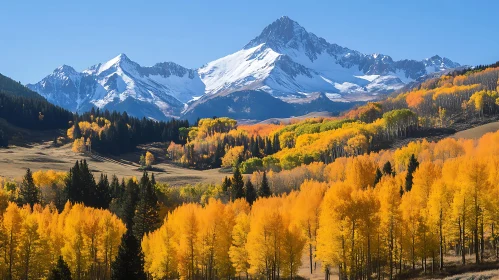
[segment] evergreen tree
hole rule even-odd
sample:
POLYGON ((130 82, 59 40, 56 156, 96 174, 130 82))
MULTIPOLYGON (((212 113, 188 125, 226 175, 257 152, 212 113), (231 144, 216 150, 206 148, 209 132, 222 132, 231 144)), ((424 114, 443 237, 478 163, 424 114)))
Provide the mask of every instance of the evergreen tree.
POLYGON ((261 197, 267 197, 271 196, 271 192, 268 181, 266 173, 264 170, 262 180, 259 190, 258 195, 261 197))
POLYGON ((214 168, 218 168, 221 166, 222 162, 222 157, 224 156, 225 152, 221 143, 217 143, 215 151, 213 155, 212 162, 212 167, 214 168))
POLYGON ((95 200, 95 207, 100 208, 107 209, 109 208, 109 204, 111 201, 110 187, 107 175, 101 174, 100 179, 96 187, 95 200))
POLYGON ((73 134, 73 139, 78 139, 82 137, 82 133, 80 128, 79 125, 78 121, 75 121, 74 125, 73 134))
POLYGON ((39 199, 39 189, 35 186, 31 170, 28 168, 21 184, 19 190, 19 196, 18 201, 20 205, 23 205, 28 204, 32 207, 34 206, 33 205, 40 202, 39 199))
POLYGON ((143 238, 144 234, 148 233, 154 230, 158 227, 159 222, 159 210, 157 198, 156 193, 154 187, 149 179, 147 172, 144 172, 140 182, 139 200, 136 207, 135 214, 133 218, 133 232, 135 236, 139 241, 143 238))
POLYGON ((54 198, 53 203, 54 201, 55 206, 59 212, 62 212, 66 203, 67 199, 65 195, 63 190, 61 189, 54 183, 51 187, 52 191, 54 194, 54 198))
POLYGON ((231 183, 231 196, 232 200, 236 200, 237 199, 242 198, 245 196, 244 189, 244 183, 242 175, 238 166, 236 166, 231 183))
POLYGON ((251 138, 250 139, 250 151, 252 155, 252 157, 260 157, 259 144, 257 139, 256 141, 253 137, 251 138))
POLYGON ((87 206, 96 207, 100 207, 100 200, 96 200, 97 189, 97 185, 93 176, 87 164, 86 160, 78 162, 77 160, 74 167, 70 169, 69 175, 66 180, 65 189, 65 193, 69 201, 73 203, 83 203, 87 206))
POLYGON ((146 275, 144 271, 144 256, 138 241, 129 229, 126 234, 122 238, 121 244, 118 250, 118 254, 115 260, 111 266, 112 271, 111 280, 143 280, 147 279, 146 275))
POLYGON ((151 176, 151 183, 153 187, 154 189, 157 183, 155 179, 154 173, 152 173, 151 176))
POLYGON ((229 192, 227 191, 231 190, 231 180, 226 176, 223 181, 222 184, 222 190, 225 192, 229 192))
POLYGON ((119 198, 122 197, 125 191, 125 186, 124 181, 121 185, 118 178, 116 175, 113 175, 110 186, 110 193, 111 199, 119 198))
POLYGON ((393 175, 393 172, 392 167, 390 161, 388 161, 384 164, 383 169, 383 174, 386 175, 393 175))
POLYGON ((280 149, 280 145, 279 136, 276 132, 276 134, 274 134, 274 139, 272 145, 273 143, 273 153, 275 153, 279 151, 280 149))
POLYGON ((59 258, 55 266, 51 271, 47 279, 50 280, 71 280, 72 278, 70 269, 66 262, 63 260, 62 256, 59 256, 59 258))
POLYGON ((380 181, 383 175, 383 174, 379 168, 377 168, 376 171, 374 183, 374 186, 376 186, 380 181))
POLYGON ((265 155, 272 155, 273 153, 273 151, 272 144, 269 138, 266 138, 265 141, 265 155))
POLYGON ((252 183, 251 184, 251 180, 248 179, 246 182, 245 187, 245 197, 247 202, 251 205, 252 205, 255 200, 256 202, 257 197, 258 197, 255 189, 252 183))
POLYGON ((406 191, 410 191, 412 189, 413 181, 413 172, 418 168, 419 164, 419 163, 415 157, 414 154, 412 154, 408 165, 405 185, 405 189, 406 191))
POLYGON ((133 220, 135 215, 135 211, 139 198, 139 186, 130 178, 127 183, 124 196, 120 199, 119 204, 121 208, 118 215, 123 221, 128 229, 131 230, 133 225, 133 220))

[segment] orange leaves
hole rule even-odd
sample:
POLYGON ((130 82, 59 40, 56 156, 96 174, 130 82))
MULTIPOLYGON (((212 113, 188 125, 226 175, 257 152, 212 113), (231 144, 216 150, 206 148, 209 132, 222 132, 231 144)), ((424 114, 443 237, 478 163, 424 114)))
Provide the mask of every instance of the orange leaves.
POLYGON ((429 91, 425 90, 418 90, 409 92, 406 98, 407 105, 411 108, 417 108, 423 103, 424 99, 425 96, 429 94, 429 91))
POLYGON ((256 124, 252 125, 242 125, 238 126, 238 129, 241 130, 246 131, 249 136, 255 136, 260 135, 258 136, 264 137, 269 136, 276 131, 284 127, 284 125, 280 124, 256 124))

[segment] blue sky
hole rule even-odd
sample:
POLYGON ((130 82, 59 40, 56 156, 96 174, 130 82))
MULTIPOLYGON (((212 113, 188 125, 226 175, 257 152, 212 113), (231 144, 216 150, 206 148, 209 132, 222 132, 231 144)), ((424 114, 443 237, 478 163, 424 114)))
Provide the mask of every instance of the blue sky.
POLYGON ((25 1, 3 1, 0 12, 0 73, 25 83, 37 82, 62 64, 72 65, 76 70, 82 70, 91 65, 108 60, 120 53, 125 53, 133 60, 144 66, 164 61, 173 61, 186 67, 196 68, 208 62, 236 51, 261 32, 264 27, 285 14, 310 31, 330 42, 366 53, 383 53, 398 59, 408 58, 419 59, 438 54, 464 64, 472 65, 490 63, 499 60, 499 21, 497 17, 499 1, 449 1, 445 0, 417 1, 402 0, 394 1, 357 1, 309 0, 305 1, 255 0, 250 1, 236 0, 133 1, 92 0, 80 1, 39 0, 25 1))

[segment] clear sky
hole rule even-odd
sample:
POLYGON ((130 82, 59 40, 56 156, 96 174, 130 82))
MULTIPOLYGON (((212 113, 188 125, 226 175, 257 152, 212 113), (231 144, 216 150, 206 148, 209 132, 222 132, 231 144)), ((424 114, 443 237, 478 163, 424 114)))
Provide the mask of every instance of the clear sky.
POLYGON ((184 66, 194 68, 238 50, 261 32, 263 28, 281 16, 286 15, 310 31, 330 42, 366 53, 383 53, 398 59, 408 58, 421 59, 437 54, 467 65, 492 63, 499 60, 499 1, 421 0, 373 1, 336 0, 223 0, 170 0, 136 0, 132 1, 92 0, 78 1, 62 0, 16 0, 2 2, 0 9, 0 73, 25 83, 37 82, 62 64, 70 65, 80 71, 94 64, 106 61, 121 53, 125 53, 131 59, 145 66, 164 61, 172 61, 184 66))

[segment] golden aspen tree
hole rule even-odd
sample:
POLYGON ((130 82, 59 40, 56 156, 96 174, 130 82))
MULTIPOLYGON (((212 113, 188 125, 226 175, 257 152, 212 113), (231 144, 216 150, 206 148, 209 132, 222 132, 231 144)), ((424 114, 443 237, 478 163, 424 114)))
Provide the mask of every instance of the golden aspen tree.
POLYGON ((370 186, 373 186, 375 179, 376 165, 371 161, 367 155, 364 155, 355 157, 348 161, 346 168, 346 181, 351 184, 356 188, 365 189, 370 186))
POLYGON ((344 188, 349 188, 348 185, 342 182, 339 182, 332 185, 325 194, 321 207, 321 211, 319 219, 320 226, 317 235, 317 257, 321 262, 326 274, 327 279, 329 276, 329 271, 338 266, 340 272, 344 269, 345 262, 344 257, 346 256, 345 249, 345 238, 344 234, 345 230, 345 226, 342 221, 342 217, 338 210, 340 204, 339 197, 336 192, 344 188))
POLYGON ((82 225, 84 221, 83 204, 76 204, 70 207, 66 215, 66 221, 64 227, 64 235, 65 243, 62 249, 62 256, 69 266, 75 279, 82 279, 85 271, 89 268, 90 252, 85 247, 85 239, 82 225))
POLYGON ((372 273, 374 269, 373 264, 373 255, 377 246, 377 237, 379 233, 379 228, 380 218, 378 214, 380 209, 380 203, 374 188, 368 188, 360 193, 359 209, 360 213, 359 234, 360 252, 362 265, 360 271, 364 274, 365 277, 369 277, 372 273))
POLYGON ((289 279, 294 279, 301 264, 301 260, 304 247, 306 243, 306 239, 303 235, 302 229, 288 222, 288 227, 286 228, 282 237, 282 276, 291 278, 289 279))
POLYGON ((147 168, 149 168, 154 164, 155 158, 153 154, 151 152, 147 151, 145 155, 145 164, 147 168))
POLYGON ((397 228, 400 223, 400 207, 401 201, 399 192, 400 188, 393 177, 385 176, 381 180, 377 188, 380 205, 379 216, 380 214, 380 228, 387 229, 382 231, 383 240, 385 240, 386 248, 388 252, 388 267, 390 280, 393 276, 394 262, 396 240, 397 236, 396 237, 397 228))
POLYGON ((481 255, 479 251, 480 227, 483 227, 483 217, 487 198, 491 187, 488 181, 488 173, 487 166, 484 159, 478 158, 468 158, 463 161, 461 172, 462 188, 467 190, 465 192, 468 196, 471 206, 472 230, 475 259, 475 263, 480 263, 482 259, 483 255, 481 255))
POLYGON ((21 240, 22 235, 21 228, 22 219, 21 215, 20 210, 14 203, 9 203, 9 204, 3 216, 3 225, 5 237, 5 246, 4 244, 5 251, 3 255, 5 266, 6 264, 6 270, 3 276, 7 279, 17 279, 21 278, 21 274, 20 276, 15 269, 16 264, 21 261, 18 256, 18 251, 21 240))
POLYGON ((317 239, 317 256, 329 270, 335 266, 339 266, 340 274, 352 277, 360 272, 355 262, 357 250, 360 245, 356 243, 357 238, 361 223, 363 202, 363 190, 356 188, 350 184, 342 182, 332 185, 325 195, 319 221, 319 224, 324 225, 319 228, 317 239))
POLYGON ((282 269, 282 261, 281 257, 282 249, 282 238, 284 230, 283 223, 283 218, 279 210, 282 204, 280 197, 271 197, 269 198, 259 199, 253 204, 251 213, 252 217, 250 227, 251 229, 248 235, 247 247, 249 252, 248 261, 250 265, 249 273, 263 276, 274 279, 278 278, 282 269))
POLYGON ((162 226, 157 230, 146 235, 141 242, 145 257, 145 270, 155 279, 173 279, 178 276, 177 269, 178 265, 177 250, 175 239, 175 229, 171 219, 167 218, 162 226))
POLYGON ((121 236, 125 233, 126 229, 122 221, 116 216, 106 211, 99 211, 101 215, 98 221, 98 243, 100 247, 98 254, 98 261, 102 264, 104 268, 104 272, 99 275, 105 279, 110 279, 111 275, 111 265, 112 261, 116 258, 118 251, 119 246, 121 242, 121 236))
POLYGON ((21 228, 21 236, 20 241, 18 247, 19 251, 19 255, 20 261, 18 269, 18 274, 21 279, 30 279, 39 276, 35 274, 34 267, 38 261, 40 253, 40 237, 38 231, 38 222, 35 216, 31 212, 31 208, 27 205, 21 209, 21 215, 22 219, 21 228))
POLYGON ((418 236, 419 223, 421 222, 420 210, 420 206, 417 202, 416 196, 411 192, 405 192, 401 199, 401 203, 400 208, 402 220, 402 225, 406 234, 407 241, 405 244, 409 246, 407 246, 406 255, 408 255, 413 271, 416 267, 416 247, 419 241, 418 236))
POLYGON ((229 250, 229 255, 233 266, 234 266, 237 275, 241 276, 241 274, 247 278, 248 278, 248 271, 249 267, 248 258, 248 251, 246 247, 247 242, 248 234, 250 230, 250 218, 248 214, 242 213, 237 216, 235 225, 232 231, 232 244, 229 250))
POLYGON ((72 150, 75 153, 84 153, 86 150, 85 143, 85 139, 82 137, 83 138, 75 139, 73 143, 72 150))
POLYGON ((316 246, 316 238, 319 225, 320 208, 327 186, 325 183, 320 183, 312 181, 305 181, 300 187, 300 191, 297 196, 292 213, 293 213, 295 222, 302 230, 307 239, 309 250, 310 272, 312 275, 313 271, 313 264, 314 250, 316 246))
POLYGON ((428 199, 428 209, 430 230, 433 232, 437 232, 439 248, 439 269, 442 270, 444 266, 444 253, 445 247, 444 240, 444 236, 447 236, 447 226, 448 221, 447 217, 450 217, 450 212, 453 194, 452 189, 446 186, 445 182, 441 178, 440 180, 435 181, 428 199))
POLYGON ((178 268, 181 278, 186 279, 194 279, 198 276, 197 265, 200 261, 199 257, 198 234, 200 226, 200 222, 197 216, 201 208, 195 204, 185 204, 174 210, 171 216, 173 224, 178 231, 176 236, 178 244, 178 268))
MULTIPOLYGON (((200 256, 200 263, 202 266, 202 277, 210 279, 215 278, 217 263, 221 257, 215 253, 220 252, 216 250, 221 242, 221 234, 224 229, 223 224, 223 216, 220 214, 224 212, 226 206, 217 200, 211 199, 208 203, 201 211, 200 224, 198 236, 199 240, 198 242, 200 250, 199 252, 200 256)), ((229 248, 224 252, 227 254, 229 248)))

